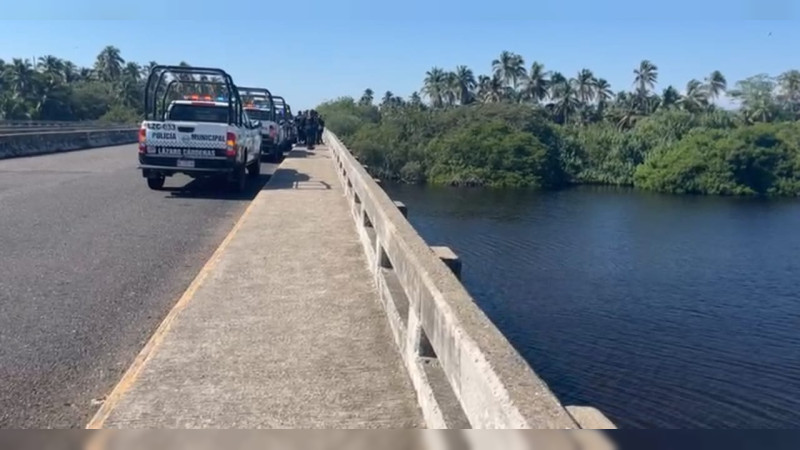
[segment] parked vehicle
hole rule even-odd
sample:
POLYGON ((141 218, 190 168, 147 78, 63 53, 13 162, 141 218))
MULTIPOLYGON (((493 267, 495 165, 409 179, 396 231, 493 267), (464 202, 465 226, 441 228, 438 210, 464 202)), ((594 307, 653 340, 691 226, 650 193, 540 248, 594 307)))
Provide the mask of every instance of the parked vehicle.
POLYGON ((289 141, 291 145, 290 146, 289 150, 291 150, 291 146, 297 142, 297 130, 293 113, 289 104, 285 104, 285 109, 283 115, 283 119, 288 129, 289 141))
POLYGON ((268 161, 273 162, 279 162, 282 158, 284 150, 286 138, 281 132, 281 127, 278 122, 279 120, 277 115, 274 101, 271 92, 265 88, 258 88, 240 87, 239 92, 245 103, 245 109, 250 117, 258 120, 262 123, 261 136, 261 151, 268 161))
POLYGON ((291 151, 292 145, 297 142, 297 131, 294 122, 294 118, 291 112, 291 109, 282 96, 274 96, 275 107, 279 117, 279 124, 282 129, 283 136, 285 136, 286 140, 283 146, 283 150, 286 152, 291 151))
POLYGON ((237 89, 230 75, 221 69, 174 66, 156 66, 151 69, 145 88, 145 118, 139 130, 139 168, 151 189, 162 189, 166 178, 181 172, 193 178, 217 176, 225 177, 236 191, 244 191, 246 183, 246 173, 256 177, 260 172, 261 123, 250 119, 244 109, 237 89), (223 81, 206 83, 216 89, 221 96, 213 97, 208 94, 189 94, 180 99, 171 99, 178 95, 174 88, 183 84, 204 84, 196 80, 201 77, 223 81), (175 78, 166 84, 168 76, 175 78))

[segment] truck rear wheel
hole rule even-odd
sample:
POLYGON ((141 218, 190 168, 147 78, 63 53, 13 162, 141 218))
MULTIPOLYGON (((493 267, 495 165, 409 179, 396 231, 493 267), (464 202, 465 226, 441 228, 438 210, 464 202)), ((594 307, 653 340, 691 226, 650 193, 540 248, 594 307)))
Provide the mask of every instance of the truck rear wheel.
POLYGON ((248 174, 252 177, 256 177, 260 175, 261 169, 261 161, 260 155, 259 157, 255 159, 248 169, 248 174))
POLYGON ((148 187, 153 190, 158 190, 162 189, 165 183, 165 177, 163 176, 158 176, 154 177, 148 177, 147 180, 148 187))
POLYGON ((265 162, 273 163, 274 162, 275 154, 275 148, 274 146, 270 146, 266 153, 262 153, 262 157, 265 162))
POLYGON ((246 169, 244 165, 236 169, 234 173, 233 178, 231 181, 231 187, 233 191, 237 193, 241 193, 245 191, 246 185, 246 169))

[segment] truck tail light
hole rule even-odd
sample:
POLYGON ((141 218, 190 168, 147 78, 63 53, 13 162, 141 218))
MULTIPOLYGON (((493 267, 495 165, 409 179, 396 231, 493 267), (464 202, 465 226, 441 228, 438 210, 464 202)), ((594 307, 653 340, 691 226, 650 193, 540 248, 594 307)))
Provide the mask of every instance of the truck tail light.
POLYGON ((237 150, 237 146, 236 137, 235 133, 228 132, 226 136, 226 156, 231 157, 236 156, 237 150))
POLYGON ((274 140, 276 136, 277 132, 276 127, 275 129, 274 125, 270 125, 269 128, 270 137, 274 140))
POLYGON ((146 152, 147 147, 145 143, 146 139, 146 128, 143 124, 139 130, 138 137, 138 150, 140 154, 145 154, 146 152))

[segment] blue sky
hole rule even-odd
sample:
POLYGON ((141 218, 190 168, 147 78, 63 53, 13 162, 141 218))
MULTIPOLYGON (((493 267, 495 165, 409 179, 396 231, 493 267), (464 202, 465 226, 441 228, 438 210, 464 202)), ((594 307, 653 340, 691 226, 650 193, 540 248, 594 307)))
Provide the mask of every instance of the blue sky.
POLYGON ((450 69, 461 63, 469 66, 478 74, 490 72, 490 62, 504 49, 522 54, 528 67, 534 59, 571 77, 584 66, 610 82, 615 90, 631 88, 634 68, 646 57, 659 67, 659 90, 672 83, 682 90, 689 78, 701 79, 715 69, 721 70, 730 82, 759 73, 777 74, 791 68, 800 68, 800 3, 795 0, 730 1, 669 0, 599 2, 592 0, 557 1, 553 0, 492 2, 407 0, 382 4, 364 0, 285 2, 281 6, 269 0, 224 2, 207 0, 149 0, 122 2, 104 0, 28 0, 4 4, 0 32, 0 58, 29 57, 51 54, 90 66, 101 48, 109 44, 119 47, 124 58, 142 63, 152 61, 222 67, 230 73, 237 84, 263 86, 286 98, 296 111, 342 95, 358 96, 368 86, 379 96, 388 89, 403 97, 420 88, 425 71, 436 65, 450 69))

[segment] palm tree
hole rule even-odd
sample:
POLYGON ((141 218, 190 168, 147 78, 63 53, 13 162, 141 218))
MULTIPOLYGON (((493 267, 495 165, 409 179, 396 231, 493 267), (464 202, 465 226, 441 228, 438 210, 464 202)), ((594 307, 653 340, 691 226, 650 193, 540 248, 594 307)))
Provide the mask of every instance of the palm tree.
POLYGON ((633 127, 642 116, 638 98, 633 94, 626 92, 618 92, 615 101, 615 110, 618 128, 623 129, 627 129, 633 127))
POLYGON ((553 106, 556 120, 561 123, 568 123, 569 119, 575 114, 581 106, 577 91, 573 86, 574 83, 567 82, 562 84, 562 86, 558 91, 558 97, 554 99, 553 106))
POLYGON ((415 91, 410 95, 409 100, 409 104, 414 107, 418 108, 422 106, 423 105, 421 95, 420 97, 419 93, 415 91))
POLYGON ((374 92, 371 88, 366 88, 359 101, 359 104, 363 106, 367 106, 372 105, 374 98, 374 92))
POLYGON ((151 61, 147 64, 142 66, 142 73, 141 77, 146 79, 151 73, 153 68, 157 66, 159 64, 155 61, 151 61))
POLYGON ((30 60, 24 59, 14 58, 9 69, 11 86, 14 96, 25 98, 30 95, 33 89, 34 77, 34 72, 30 60))
POLYGON ((607 80, 601 78, 596 80, 595 86, 595 94, 599 104, 605 104, 612 98, 614 94, 607 80))
POLYGON ((459 93, 459 100, 461 105, 465 105, 470 103, 473 101, 474 97, 473 91, 477 84, 472 70, 466 66, 462 65, 457 66, 455 74, 457 78, 459 93))
POLYGON ((446 75, 444 70, 438 67, 434 67, 426 73, 422 90, 423 94, 429 98, 433 107, 440 107, 443 105, 446 83, 446 75))
POLYGON ((128 62, 125 66, 122 73, 123 77, 126 77, 132 80, 139 81, 141 74, 141 68, 138 63, 132 62, 128 62))
POLYGON ((569 83, 566 77, 561 73, 556 71, 552 73, 548 86, 549 87, 548 96, 551 100, 561 97, 561 93, 569 83))
POLYGON ((786 103, 788 107, 787 109, 793 113, 796 119, 800 114, 800 71, 796 70, 790 70, 778 76, 779 96, 780 101, 786 103))
POLYGON ((381 107, 390 105, 393 101, 394 95, 391 91, 386 91, 382 99, 381 103, 381 107))
POLYGON ((459 98, 461 94, 461 90, 460 81, 456 73, 452 72, 446 72, 445 76, 444 87, 444 94, 445 104, 448 106, 454 106, 459 98))
POLYGON ((479 98, 485 103, 498 103, 503 101, 507 96, 505 81, 496 75, 490 77, 482 75, 479 78, 479 98))
POLYGON ((800 71, 796 70, 790 70, 783 73, 778 77, 778 79, 780 94, 791 101, 800 101, 800 71))
POLYGON ((65 119, 64 114, 70 114, 69 107, 67 103, 68 96, 68 92, 61 79, 61 73, 51 71, 40 77, 34 88, 34 102, 31 117, 39 120, 56 119, 65 119))
POLYGON ((102 80, 107 81, 118 81, 122 73, 122 67, 125 62, 125 60, 121 57, 119 49, 113 46, 107 46, 99 54, 95 63, 95 69, 102 80))
POLYGON ((78 69, 75 64, 70 61, 63 61, 62 67, 63 79, 68 83, 72 83, 78 81, 79 77, 79 73, 78 69))
POLYGON ((94 69, 83 67, 85 68, 80 68, 78 75, 79 79, 82 80, 87 81, 93 79, 95 79, 95 73, 94 69))
POLYGON ((776 86, 775 80, 770 76, 766 74, 759 74, 737 82, 734 90, 730 91, 731 96, 741 102, 741 112, 746 121, 751 122, 768 122, 774 117, 777 111, 777 107, 774 94, 776 86))
POLYGON ((648 60, 643 60, 640 64, 639 68, 634 70, 635 78, 634 84, 637 86, 637 91, 641 93, 647 94, 649 90, 654 88, 658 77, 657 66, 648 60))
POLYGON ((727 82, 725 78, 719 70, 715 70, 705 79, 706 83, 706 89, 708 92, 708 97, 712 100, 716 100, 719 96, 719 95, 727 90, 727 82))
POLYGON ((494 73, 500 80, 504 81, 506 85, 511 87, 516 90, 519 81, 525 77, 524 59, 520 55, 507 51, 502 51, 499 58, 492 61, 492 68, 494 73))
POLYGON ((674 107, 679 103, 681 99, 681 94, 671 85, 663 90, 662 95, 661 107, 665 109, 670 109, 674 107))
POLYGON ((549 72, 545 71, 544 65, 538 62, 533 62, 527 77, 525 77, 523 84, 522 99, 538 103, 545 99, 548 95, 549 77, 549 72))
POLYGON ((37 64, 37 68, 44 73, 52 75, 62 79, 63 76, 63 69, 64 65, 62 61, 58 58, 52 55, 48 55, 43 57, 40 57, 37 64))
MULTIPOLYGON (((142 97, 144 86, 140 80, 141 72, 141 68, 138 63, 132 62, 128 62, 123 69, 122 74, 117 84, 117 97, 123 105, 133 108, 138 107, 142 97)), ((207 94, 211 94, 209 85, 205 84, 200 86, 201 93, 207 94)), ((208 81, 207 76, 205 81, 208 81)))
POLYGON ((692 79, 687 83, 685 95, 679 100, 679 103, 684 110, 691 112, 698 112, 707 107, 709 103, 709 93, 705 86, 698 80, 692 79))
POLYGON ((634 70, 635 78, 634 83, 636 86, 636 94, 638 98, 638 104, 644 114, 649 114, 652 110, 651 106, 652 102, 649 99, 649 91, 655 88, 658 76, 658 67, 648 60, 642 60, 640 64, 639 68, 634 70))
MULTIPOLYGON (((194 93, 193 90, 195 89, 194 85, 195 80, 194 75, 185 73, 177 73, 176 78, 181 81, 176 87, 176 92, 183 94, 187 94, 194 93)), ((184 61, 180 61, 178 66, 187 68, 192 66, 184 61)))
POLYGON ((575 80, 574 85, 577 97, 582 104, 586 105, 593 101, 595 97, 597 79, 596 80, 592 72, 588 69, 582 69, 574 80, 575 80))

